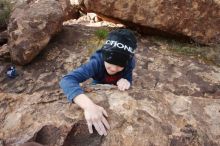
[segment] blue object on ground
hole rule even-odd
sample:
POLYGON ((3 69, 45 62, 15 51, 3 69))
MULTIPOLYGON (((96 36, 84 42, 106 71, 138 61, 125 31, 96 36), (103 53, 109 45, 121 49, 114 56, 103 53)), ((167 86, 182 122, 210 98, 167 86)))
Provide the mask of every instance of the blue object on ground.
POLYGON ((15 78, 17 75, 16 70, 14 66, 12 66, 8 68, 7 71, 7 76, 10 78, 15 78))

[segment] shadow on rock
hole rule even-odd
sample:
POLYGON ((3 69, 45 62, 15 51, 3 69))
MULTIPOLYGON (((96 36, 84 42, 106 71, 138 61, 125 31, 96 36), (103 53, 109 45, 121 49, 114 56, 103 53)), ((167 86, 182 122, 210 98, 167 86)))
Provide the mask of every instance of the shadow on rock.
POLYGON ((88 146, 88 145, 92 146, 96 146, 101 145, 102 140, 103 136, 98 135, 98 134, 94 128, 93 129, 93 134, 90 134, 88 130, 86 122, 80 121, 79 122, 74 125, 73 125, 72 129, 67 136, 67 137, 64 142, 63 146, 88 146))

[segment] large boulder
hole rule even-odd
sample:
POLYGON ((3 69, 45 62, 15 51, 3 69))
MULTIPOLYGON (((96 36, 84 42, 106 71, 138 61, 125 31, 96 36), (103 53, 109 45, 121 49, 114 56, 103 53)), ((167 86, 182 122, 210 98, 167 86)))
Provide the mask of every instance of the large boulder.
POLYGON ((12 61, 20 65, 24 65, 32 61, 39 53, 48 43, 53 35, 60 31, 62 27, 63 17, 64 14, 60 3, 55 0, 43 0, 39 1, 35 1, 21 7, 16 8, 12 13, 10 20, 10 23, 8 27, 9 39, 9 45, 11 57, 12 61))
MULTIPOLYGON (((61 5, 62 8, 64 12, 64 20, 75 19, 79 17, 79 7, 80 9, 79 5, 83 2, 81 2, 77 0, 57 0, 61 5)), ((28 4, 32 2, 36 1, 38 0, 7 0, 12 4, 13 8, 21 7, 21 8, 28 4)))
POLYGON ((220 43, 220 0, 205 0, 207 1, 196 0, 192 1, 166 0, 154 1, 156 0, 128 0, 130 1, 124 0, 117 1, 109 0, 84 0, 84 4, 87 10, 91 12, 95 12, 102 15, 120 20, 125 23, 131 22, 140 26, 146 27, 148 29, 141 29, 150 32, 157 32, 157 34, 159 29, 161 31, 159 33, 165 32, 173 35, 182 36, 180 35, 189 37, 195 41, 204 44, 213 44, 220 43))
POLYGON ((64 11, 64 21, 72 19, 76 19, 79 18, 80 14, 79 10, 80 8, 80 3, 73 2, 70 0, 59 0, 59 1, 61 4, 62 8, 64 11))

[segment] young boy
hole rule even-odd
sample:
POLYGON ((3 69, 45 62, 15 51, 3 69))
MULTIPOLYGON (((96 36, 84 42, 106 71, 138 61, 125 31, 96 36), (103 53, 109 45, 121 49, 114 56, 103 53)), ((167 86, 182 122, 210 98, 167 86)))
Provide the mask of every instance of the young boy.
POLYGON ((92 102, 89 97, 85 95, 82 89, 80 88, 79 83, 83 82, 89 78, 93 78, 93 83, 106 84, 112 84, 117 85, 119 90, 123 91, 129 89, 132 83, 132 72, 135 66, 134 52, 137 46, 137 42, 135 37, 133 33, 127 29, 119 29, 111 32, 108 36, 106 42, 101 49, 95 52, 91 57, 89 62, 83 65, 75 70, 64 76, 60 82, 60 85, 64 92, 70 102, 74 102, 81 107, 84 111, 85 118, 87 122, 88 128, 90 133, 93 133, 92 124, 100 135, 107 135, 106 129, 110 129, 109 123, 107 121, 105 117, 108 117, 107 113, 104 108, 99 106, 92 102))

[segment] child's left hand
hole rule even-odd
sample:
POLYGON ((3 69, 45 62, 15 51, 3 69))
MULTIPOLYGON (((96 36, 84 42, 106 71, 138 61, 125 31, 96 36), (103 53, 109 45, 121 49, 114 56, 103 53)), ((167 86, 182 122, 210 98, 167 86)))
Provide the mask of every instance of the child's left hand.
POLYGON ((129 89, 130 87, 130 83, 127 79, 121 78, 122 79, 118 80, 117 85, 119 90, 123 91, 129 89))

